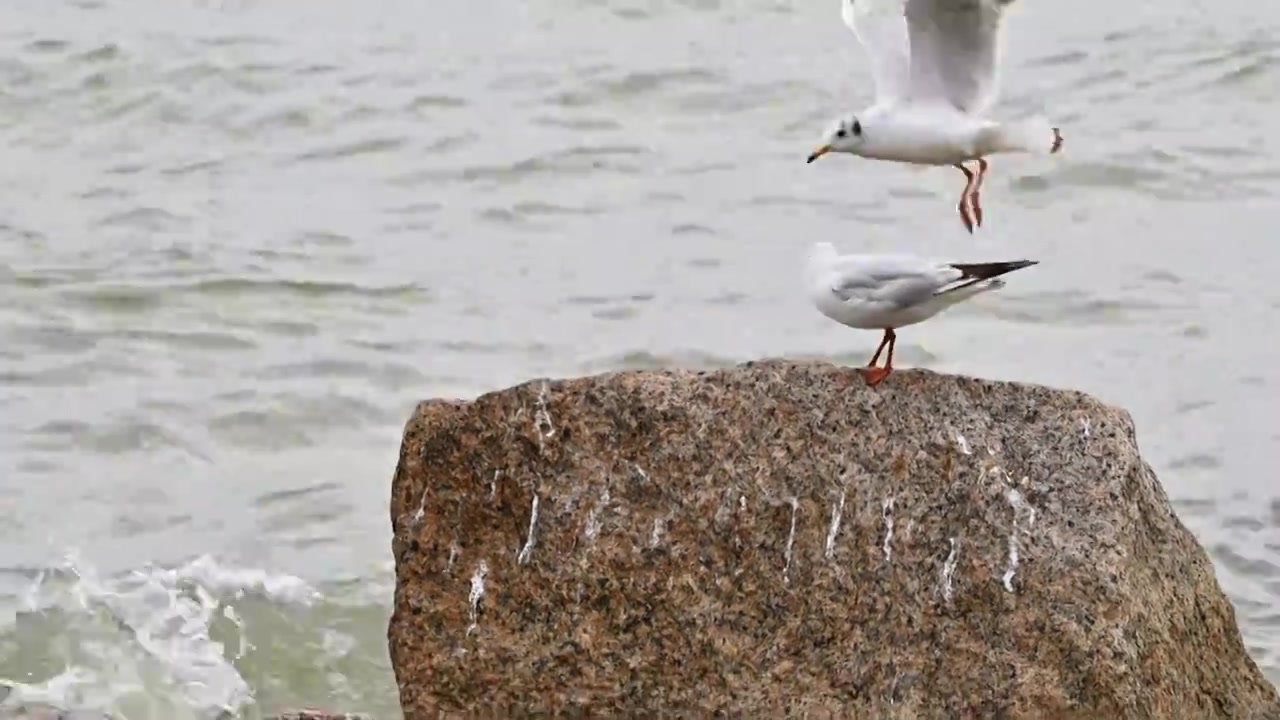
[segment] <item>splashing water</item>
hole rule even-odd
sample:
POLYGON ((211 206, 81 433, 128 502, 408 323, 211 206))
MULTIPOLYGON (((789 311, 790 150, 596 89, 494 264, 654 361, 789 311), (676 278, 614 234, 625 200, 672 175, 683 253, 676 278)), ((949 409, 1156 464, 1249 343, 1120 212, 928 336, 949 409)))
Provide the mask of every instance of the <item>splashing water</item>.
POLYGON ((255 602, 309 607, 321 595, 298 578, 224 565, 206 555, 177 568, 145 567, 111 579, 102 579, 73 552, 59 566, 37 572, 23 592, 7 597, 0 593, 0 708, 29 702, 109 712, 125 720, 198 720, 236 717, 254 703, 253 691, 234 665, 254 649, 247 636, 245 619, 255 602))

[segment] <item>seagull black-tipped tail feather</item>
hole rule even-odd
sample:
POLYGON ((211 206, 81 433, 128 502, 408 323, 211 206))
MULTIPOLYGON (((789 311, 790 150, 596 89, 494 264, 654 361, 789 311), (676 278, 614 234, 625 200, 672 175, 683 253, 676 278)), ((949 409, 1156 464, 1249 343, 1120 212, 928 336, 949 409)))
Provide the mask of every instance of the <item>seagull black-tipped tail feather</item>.
POLYGON ((962 273, 961 280, 982 280, 994 278, 1023 268, 1038 264, 1038 261, 1026 260, 1015 261, 980 263, 953 263, 949 265, 962 273))
POLYGON ((1039 261, 1021 260, 1015 261, 965 264, 966 263, 953 263, 948 265, 961 272, 963 277, 957 279, 956 283, 934 294, 952 298, 957 301, 971 296, 977 292, 998 289, 1004 286, 1004 282, 997 277, 1038 263, 1039 261))

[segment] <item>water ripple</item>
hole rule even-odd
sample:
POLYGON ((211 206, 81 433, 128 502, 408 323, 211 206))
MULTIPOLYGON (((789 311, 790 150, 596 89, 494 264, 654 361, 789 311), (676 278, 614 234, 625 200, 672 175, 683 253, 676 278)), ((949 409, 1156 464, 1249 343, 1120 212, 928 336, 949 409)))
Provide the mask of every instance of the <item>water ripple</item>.
POLYGON ((306 151, 295 156, 296 161, 310 161, 344 159, 360 155, 396 152, 407 145, 409 139, 401 137, 393 138, 370 138, 306 151))

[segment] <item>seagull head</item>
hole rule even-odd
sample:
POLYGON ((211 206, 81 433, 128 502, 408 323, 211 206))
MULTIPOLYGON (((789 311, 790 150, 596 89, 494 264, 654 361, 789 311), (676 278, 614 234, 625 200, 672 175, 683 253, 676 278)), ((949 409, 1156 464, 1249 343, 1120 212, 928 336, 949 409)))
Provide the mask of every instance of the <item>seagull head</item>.
POLYGON ((862 124, 855 115, 838 119, 825 133, 817 149, 810 154, 807 160, 808 164, 830 152, 847 152, 856 154, 858 148, 864 141, 862 124))

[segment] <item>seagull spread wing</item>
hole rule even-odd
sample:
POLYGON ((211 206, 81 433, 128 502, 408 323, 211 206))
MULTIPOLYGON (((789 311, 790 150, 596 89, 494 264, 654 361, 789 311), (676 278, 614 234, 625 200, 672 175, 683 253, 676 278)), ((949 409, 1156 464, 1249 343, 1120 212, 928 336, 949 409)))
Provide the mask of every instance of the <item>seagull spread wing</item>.
POLYGON ((1016 0, 906 0, 905 15, 910 51, 908 88, 912 101, 943 101, 966 113, 979 114, 991 106, 998 93, 1002 26, 1005 10, 1016 0))
POLYGON ((863 47, 870 62, 878 102, 886 102, 898 99, 906 92, 909 74, 908 36, 907 23, 904 14, 904 0, 843 0, 842 11, 843 20, 863 47))

